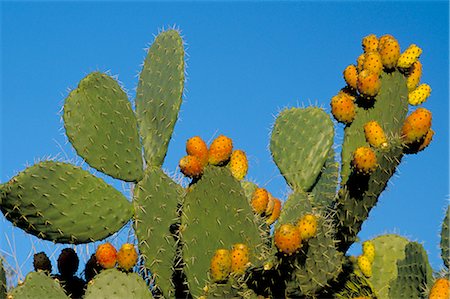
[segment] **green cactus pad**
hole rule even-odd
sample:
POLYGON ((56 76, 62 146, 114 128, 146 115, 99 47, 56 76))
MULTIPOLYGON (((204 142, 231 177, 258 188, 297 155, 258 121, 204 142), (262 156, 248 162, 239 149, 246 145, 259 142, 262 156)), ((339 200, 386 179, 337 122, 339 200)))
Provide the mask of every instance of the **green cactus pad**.
POLYGON ((427 286, 431 287, 433 280, 433 271, 428 261, 428 257, 426 252, 422 245, 416 242, 409 242, 405 248, 405 259, 397 261, 397 269, 398 273, 397 278, 390 283, 390 287, 389 294, 390 298, 418 298, 422 297, 423 293, 427 286))
POLYGON ((186 264, 185 271, 191 294, 196 298, 202 294, 202 290, 207 283, 211 259, 217 249, 223 248, 231 250, 233 243, 245 243, 251 250, 251 261, 255 260, 259 253, 262 241, 257 226, 254 221, 254 216, 240 183, 234 179, 227 168, 208 166, 199 181, 190 187, 191 189, 187 194, 183 203, 182 226, 181 231, 184 244, 183 258, 186 264))
POLYGON ((288 198, 285 202, 282 208, 276 227, 277 229, 280 225, 289 223, 294 224, 298 221, 301 216, 308 212, 312 211, 311 198, 305 193, 297 192, 293 192, 295 193, 290 194, 288 198))
POLYGON ((127 181, 139 181, 143 175, 143 164, 136 118, 126 94, 115 80, 107 75, 99 72, 94 72, 82 79, 77 88, 70 93, 65 102, 63 118, 67 136, 79 155, 85 159, 92 167, 115 178, 127 181))
POLYGON ((450 266, 450 252, 449 248, 450 244, 450 232, 449 228, 450 222, 450 209, 449 211, 450 206, 448 206, 446 212, 445 217, 442 224, 441 233, 441 239, 440 243, 441 251, 441 256, 444 264, 447 268, 447 270, 450 266))
POLYGON ((103 239, 119 230, 131 217, 133 212, 131 203, 118 191, 99 178, 80 168, 69 164, 59 162, 45 161, 31 166, 11 179, 4 187, 1 209, 8 220, 25 231, 42 239, 49 240, 60 243, 85 243, 103 239))
POLYGON ((15 299, 33 299, 37 298, 60 299, 70 299, 65 293, 63 289, 57 281, 58 280, 53 279, 43 272, 30 272, 26 277, 24 283, 11 290, 8 295, 15 299))
POLYGON ((282 111, 278 116, 275 122, 271 136, 270 147, 274 161, 289 185, 294 190, 308 191, 314 184, 328 156, 328 153, 333 143, 334 133, 334 126, 329 116, 322 109, 315 107, 309 107, 304 109, 298 108, 293 108, 282 111))
POLYGON ((203 295, 207 298, 232 298, 239 299, 237 298, 246 299, 257 299, 257 296, 254 291, 248 288, 244 280, 238 278, 230 277, 226 283, 213 283, 208 285, 207 290, 203 295))
POLYGON ((377 298, 382 299, 390 299, 389 294, 389 284, 398 277, 397 261, 405 258, 405 247, 410 241, 398 235, 390 234, 377 237, 371 240, 375 248, 375 258, 372 267, 372 276, 369 280, 372 284, 377 295, 377 298))
POLYGON ((135 230, 139 243, 139 249, 141 253, 145 258, 145 266, 149 268, 156 279, 156 284, 167 297, 173 296, 174 292, 174 287, 172 283, 173 266, 175 255, 176 245, 176 241, 170 230, 172 225, 179 221, 179 217, 177 211, 177 207, 181 200, 184 189, 170 178, 160 168, 148 168, 143 180, 136 186, 134 203, 135 209, 135 230))
POLYGON ((242 187, 244 191, 245 195, 247 198, 249 203, 251 203, 251 199, 254 192, 258 187, 258 185, 252 182, 247 181, 243 180, 241 181, 240 182, 242 187))
POLYGON ((150 48, 141 73, 136 93, 136 111, 143 143, 146 162, 151 166, 160 167, 163 163, 175 124, 181 103, 184 84, 184 53, 183 42, 178 32, 174 30, 169 30, 159 34, 150 48))
POLYGON ((375 294, 369 281, 361 273, 357 272, 351 272, 351 274, 345 279, 345 283, 343 287, 339 289, 333 289, 333 298, 338 299, 345 299, 361 297, 376 298, 375 294))
POLYGON ((100 274, 96 275, 94 279, 89 282, 84 298, 85 299, 110 299, 133 298, 153 298, 148 286, 146 284, 142 277, 135 273, 125 273, 115 269, 108 269, 102 271, 100 274))
POLYGON ((3 266, 3 261, 1 257, 0 258, 0 299, 4 299, 6 298, 7 286, 6 275, 5 270, 3 266))
POLYGON ((339 173, 339 165, 335 159, 335 152, 333 148, 331 148, 328 154, 328 157, 320 173, 317 181, 312 188, 311 193, 313 197, 313 202, 314 206, 329 207, 335 198, 336 194, 336 190, 338 185, 339 173))

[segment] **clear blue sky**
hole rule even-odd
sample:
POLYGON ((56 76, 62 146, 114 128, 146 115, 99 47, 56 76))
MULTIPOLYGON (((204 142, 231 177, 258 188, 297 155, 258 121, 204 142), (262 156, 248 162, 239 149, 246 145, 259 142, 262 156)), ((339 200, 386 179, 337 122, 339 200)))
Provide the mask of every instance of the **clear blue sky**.
MULTIPOLYGON (((232 138, 236 147, 246 151, 250 161, 248 178, 264 186, 276 196, 284 198, 287 188, 268 151, 270 129, 280 108, 316 103, 329 111, 329 100, 343 85, 342 72, 347 65, 353 63, 361 52, 361 38, 371 33, 378 35, 389 33, 395 36, 403 49, 413 42, 423 48, 422 60, 424 73, 421 81, 432 85, 432 95, 424 106, 433 112, 434 140, 429 148, 418 155, 406 156, 394 177, 359 235, 363 240, 387 232, 397 232, 424 244, 433 267, 437 270, 442 264, 438 245, 440 225, 449 196, 449 55, 448 2, 382 2, 158 2, 66 2, 1 2, 1 124, 0 181, 5 182, 28 164, 48 156, 58 156, 64 159, 76 159, 76 153, 66 141, 59 112, 70 88, 75 88, 81 78, 94 70, 107 71, 117 76, 133 98, 140 66, 145 56, 144 48, 148 46, 159 29, 175 25, 180 28, 187 44, 187 79, 185 97, 164 167, 171 172, 175 172, 178 161, 184 154, 185 141, 196 134, 208 141, 217 134, 224 134, 232 138)), ((31 241, 18 230, 12 231, 8 222, 1 220, 0 250, 9 250, 5 235, 15 234, 19 261, 25 262, 24 269, 31 269, 31 261, 26 261, 31 241)), ((106 178, 121 190, 123 185, 106 178)), ((337 126, 338 136, 342 137, 342 126, 337 126)), ((358 253, 361 248, 354 248, 352 252, 358 253)))

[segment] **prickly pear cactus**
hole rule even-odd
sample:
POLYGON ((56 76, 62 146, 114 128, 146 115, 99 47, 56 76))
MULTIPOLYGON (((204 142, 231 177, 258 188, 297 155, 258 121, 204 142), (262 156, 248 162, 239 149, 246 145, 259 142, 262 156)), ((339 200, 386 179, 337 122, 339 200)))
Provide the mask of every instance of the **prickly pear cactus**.
POLYGON ((69 299, 60 285, 57 280, 51 278, 43 272, 30 272, 26 277, 24 282, 15 288, 10 291, 8 295, 12 298, 20 298, 27 299, 38 298, 61 299, 69 299))

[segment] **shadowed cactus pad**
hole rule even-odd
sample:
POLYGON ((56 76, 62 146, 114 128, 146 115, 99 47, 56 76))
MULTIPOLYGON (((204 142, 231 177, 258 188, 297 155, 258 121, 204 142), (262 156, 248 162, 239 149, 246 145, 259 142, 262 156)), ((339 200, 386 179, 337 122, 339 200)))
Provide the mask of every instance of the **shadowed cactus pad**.
POLYGON ((70 299, 65 293, 63 289, 58 282, 47 275, 43 272, 30 272, 26 277, 24 283, 9 291, 9 294, 12 298, 25 299, 46 298, 49 299, 70 299))

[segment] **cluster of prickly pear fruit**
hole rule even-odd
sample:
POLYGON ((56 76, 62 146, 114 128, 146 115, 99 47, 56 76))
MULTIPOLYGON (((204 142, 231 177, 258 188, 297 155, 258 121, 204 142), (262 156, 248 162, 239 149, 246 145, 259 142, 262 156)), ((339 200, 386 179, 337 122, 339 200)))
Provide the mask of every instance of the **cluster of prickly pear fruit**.
MULTIPOLYGON (((270 149, 273 159, 292 191, 284 203, 265 189, 244 180, 248 170, 248 162, 244 150, 234 150, 231 138, 220 135, 208 146, 198 135, 186 141, 186 156, 179 160, 180 171, 192 180, 188 188, 179 185, 161 169, 180 107, 184 81, 184 45, 177 31, 171 30, 159 34, 150 48, 139 79, 134 109, 117 81, 108 75, 96 72, 89 75, 68 96, 64 105, 64 121, 67 134, 76 151, 90 166, 112 177, 133 183, 132 203, 119 192, 85 170, 66 163, 45 161, 28 168, 1 186, 1 210, 12 223, 41 238, 63 243, 85 243, 101 240, 116 232, 132 218, 143 266, 152 273, 144 271, 142 277, 131 271, 139 256, 133 244, 124 244, 118 252, 110 243, 102 243, 87 262, 84 275, 88 284, 84 298, 129 297, 146 298, 157 297, 200 298, 204 293, 212 297, 231 297, 372 298, 394 298, 404 292, 414 299, 424 285, 431 287, 429 298, 448 298, 448 280, 439 277, 434 285, 426 255, 420 244, 389 236, 393 242, 384 242, 383 238, 363 242, 363 254, 354 259, 345 255, 405 153, 415 153, 425 148, 432 139, 431 112, 421 107, 406 117, 408 105, 423 104, 432 90, 427 84, 420 84, 422 65, 418 59, 423 51, 414 44, 402 53, 398 41, 391 35, 364 37, 362 43, 364 53, 358 57, 356 65, 350 65, 342 72, 347 86, 331 99, 331 111, 336 120, 346 125, 340 169, 337 163, 333 146, 334 128, 330 116, 322 109, 315 107, 286 109, 278 115, 272 131, 270 149), (143 279, 152 281, 147 287, 143 279)), ((42 292, 64 295, 62 288, 47 276, 51 273, 51 263, 41 253, 35 256, 35 268, 43 270, 27 276, 25 284, 11 291, 13 297, 26 293, 41 297, 42 292)), ((59 279, 67 294, 73 297, 81 297, 75 277, 79 262, 73 250, 66 249, 58 259, 59 279)), ((448 227, 443 227, 443 252, 444 262, 448 267, 448 227)))

